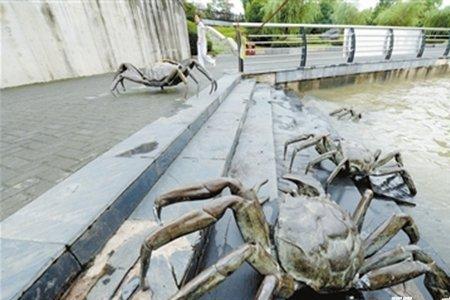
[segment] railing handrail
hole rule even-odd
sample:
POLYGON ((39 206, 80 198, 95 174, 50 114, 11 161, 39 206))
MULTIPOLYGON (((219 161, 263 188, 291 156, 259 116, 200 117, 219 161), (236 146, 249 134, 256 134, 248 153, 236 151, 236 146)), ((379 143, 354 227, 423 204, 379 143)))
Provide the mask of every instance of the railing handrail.
MULTIPOLYGON (((263 27, 280 28, 344 28, 367 29, 390 29, 413 30, 418 30, 441 31, 450 31, 450 27, 445 28, 441 27, 418 27, 396 26, 389 26, 367 25, 352 25, 330 24, 316 24, 294 23, 266 23, 263 27)), ((206 19, 203 20, 205 25, 215 26, 246 27, 253 27, 251 28, 261 27, 264 23, 252 22, 235 22, 212 20, 206 19)))

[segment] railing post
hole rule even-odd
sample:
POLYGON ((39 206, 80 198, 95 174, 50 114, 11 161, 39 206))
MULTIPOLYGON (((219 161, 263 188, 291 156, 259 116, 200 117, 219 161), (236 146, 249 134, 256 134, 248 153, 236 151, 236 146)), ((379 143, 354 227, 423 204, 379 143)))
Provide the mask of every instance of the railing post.
POLYGON ((417 58, 423 57, 422 56, 424 52, 426 41, 426 35, 424 30, 421 30, 420 41, 420 45, 419 50, 417 54, 417 58))
POLYGON ((349 28, 349 29, 350 49, 347 60, 347 63, 352 63, 354 59, 356 47, 356 41, 354 28, 349 28))
POLYGON ((386 41, 387 47, 386 51, 385 60, 390 60, 393 52, 394 40, 394 36, 393 29, 389 28, 387 34, 386 39, 388 40, 386 41))
POLYGON ((449 31, 449 35, 446 49, 444 51, 443 56, 446 57, 447 57, 450 51, 450 33, 449 31))
POLYGON ((242 52, 246 50, 244 49, 243 51, 242 46, 242 41, 240 29, 238 27, 234 27, 236 28, 236 37, 238 48, 238 69, 241 74, 244 70, 244 63, 242 57, 242 52))
POLYGON ((304 27, 301 27, 300 29, 300 33, 302 41, 301 53, 300 62, 300 66, 301 68, 306 66, 307 54, 307 44, 306 31, 304 27))

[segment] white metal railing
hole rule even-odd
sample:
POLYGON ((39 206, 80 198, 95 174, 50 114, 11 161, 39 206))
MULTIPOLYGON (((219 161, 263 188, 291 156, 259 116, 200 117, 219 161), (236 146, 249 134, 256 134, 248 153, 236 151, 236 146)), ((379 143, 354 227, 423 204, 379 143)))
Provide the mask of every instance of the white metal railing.
POLYGON ((275 69, 291 69, 295 67, 301 67, 347 63, 382 61, 388 60, 448 57, 450 49, 450 28, 433 28, 386 26, 345 25, 329 24, 322 24, 244 23, 205 20, 205 24, 211 26, 230 26, 235 28, 236 36, 236 41, 240 49, 239 69, 242 73, 245 69, 250 71, 269 71, 275 69))

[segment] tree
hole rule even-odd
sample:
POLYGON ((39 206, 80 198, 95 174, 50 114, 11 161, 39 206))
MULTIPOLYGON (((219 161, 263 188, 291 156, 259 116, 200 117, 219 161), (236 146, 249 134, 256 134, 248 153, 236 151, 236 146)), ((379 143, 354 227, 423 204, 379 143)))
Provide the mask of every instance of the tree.
POLYGON ((231 10, 233 6, 229 1, 230 0, 214 0, 207 4, 207 7, 205 13, 206 17, 212 19, 224 19, 228 20, 232 19, 232 14, 231 10))
POLYGON ((263 8, 266 1, 267 0, 247 0, 244 7, 245 9, 245 20, 248 22, 263 22, 264 15, 264 11, 263 8))
POLYGON ((440 9, 431 10, 426 14, 424 20, 423 25, 427 27, 449 27, 450 25, 450 6, 446 6, 445 8, 438 10, 440 9))
POLYGON ((416 26, 420 24, 420 16, 424 8, 422 0, 416 0, 418 1, 399 2, 401 1, 395 3, 387 9, 383 10, 379 14, 373 21, 378 25, 406 26, 416 26))
POLYGON ((186 17, 189 21, 194 21, 194 17, 196 13, 196 9, 195 5, 186 1, 183 2, 185 3, 183 3, 185 11, 186 17))
POLYGON ((319 20, 316 21, 321 24, 331 24, 332 22, 332 15, 334 10, 334 6, 336 5, 337 0, 320 0, 319 5, 320 9, 320 13, 321 15, 319 20))
MULTIPOLYGON (((321 15, 320 6, 318 1, 314 0, 290 0, 290 2, 286 5, 273 17, 272 22, 285 23, 314 23, 320 19, 321 15)), ((264 17, 266 21, 280 6, 284 1, 282 0, 267 0, 263 8, 264 10, 264 17)))
POLYGON ((360 13, 355 5, 349 2, 342 1, 337 3, 334 7, 333 13, 331 17, 334 24, 363 24, 361 25, 367 24, 367 15, 360 13))

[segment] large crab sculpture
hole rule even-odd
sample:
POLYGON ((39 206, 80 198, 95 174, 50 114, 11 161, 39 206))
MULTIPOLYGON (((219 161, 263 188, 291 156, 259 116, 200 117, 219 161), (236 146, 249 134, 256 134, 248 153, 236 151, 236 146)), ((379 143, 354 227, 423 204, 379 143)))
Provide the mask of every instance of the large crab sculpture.
POLYGON ((228 208, 232 210, 245 244, 232 251, 181 287, 171 299, 197 299, 223 281, 245 262, 249 263, 255 270, 265 276, 255 299, 270 299, 274 296, 288 299, 295 291, 307 286, 320 293, 332 293, 351 290, 376 290, 405 282, 425 273, 425 285, 435 300, 449 296, 450 280, 446 273, 435 264, 432 258, 415 245, 400 246, 395 249, 379 252, 401 229, 408 235, 411 244, 415 244, 419 238, 417 227, 411 217, 403 214, 396 214, 382 224, 364 240, 360 234, 365 215, 373 195, 370 190, 365 193, 352 216, 331 200, 323 191, 319 183, 308 177, 304 178, 290 174, 283 177, 296 184, 297 188, 290 193, 285 194, 285 198, 280 205, 280 212, 273 239, 269 233, 270 229, 263 212, 261 202, 257 195, 260 185, 251 189, 244 188, 238 180, 231 178, 222 178, 205 182, 201 184, 174 190, 158 197, 154 202, 155 217, 159 220, 162 207, 184 201, 209 199, 220 194, 224 189, 229 188, 232 194, 217 198, 199 210, 190 212, 156 229, 144 242, 141 249, 141 286, 144 290, 148 289, 145 277, 150 263, 151 252, 180 237, 196 231, 205 229, 217 222, 228 208))
POLYGON ((199 87, 199 83, 192 73, 192 69, 196 68, 201 73, 211 82, 210 94, 217 89, 217 82, 211 76, 206 69, 201 66, 196 60, 188 59, 178 62, 164 58, 164 60, 155 64, 150 68, 140 69, 129 63, 124 63, 120 65, 114 77, 111 87, 111 91, 115 96, 115 92, 118 92, 118 86, 120 83, 124 91, 125 91, 124 81, 126 80, 151 87, 158 87, 162 89, 166 87, 176 86, 181 83, 185 83, 185 89, 184 98, 186 98, 188 89, 188 83, 187 78, 189 77, 194 81, 197 86, 197 92, 199 87))
MULTIPOLYGON (((304 149, 314 146, 319 155, 308 163, 305 172, 308 173, 311 168, 325 160, 331 160, 336 166, 327 179, 325 185, 325 190, 327 190, 328 186, 342 170, 351 176, 364 178, 372 190, 370 176, 384 176, 394 174, 399 174, 402 178, 409 190, 410 194, 414 196, 417 192, 416 188, 411 176, 404 167, 401 155, 398 151, 391 152, 382 157, 380 149, 372 152, 360 144, 344 139, 332 139, 328 134, 324 135, 304 134, 285 141, 284 149, 284 156, 285 160, 289 145, 299 142, 304 142, 293 150, 288 169, 291 172, 297 154, 304 149), (385 167, 391 160, 395 160, 395 166, 385 167)), ((399 199, 382 194, 374 193, 377 195, 394 201, 400 204, 414 206, 415 204, 404 199, 399 199)))
POLYGON ((362 113, 360 112, 355 111, 353 108, 342 107, 342 108, 337 109, 329 113, 330 116, 334 116, 335 117, 339 120, 345 118, 343 117, 348 117, 350 120, 357 121, 361 119, 362 117, 362 113))

